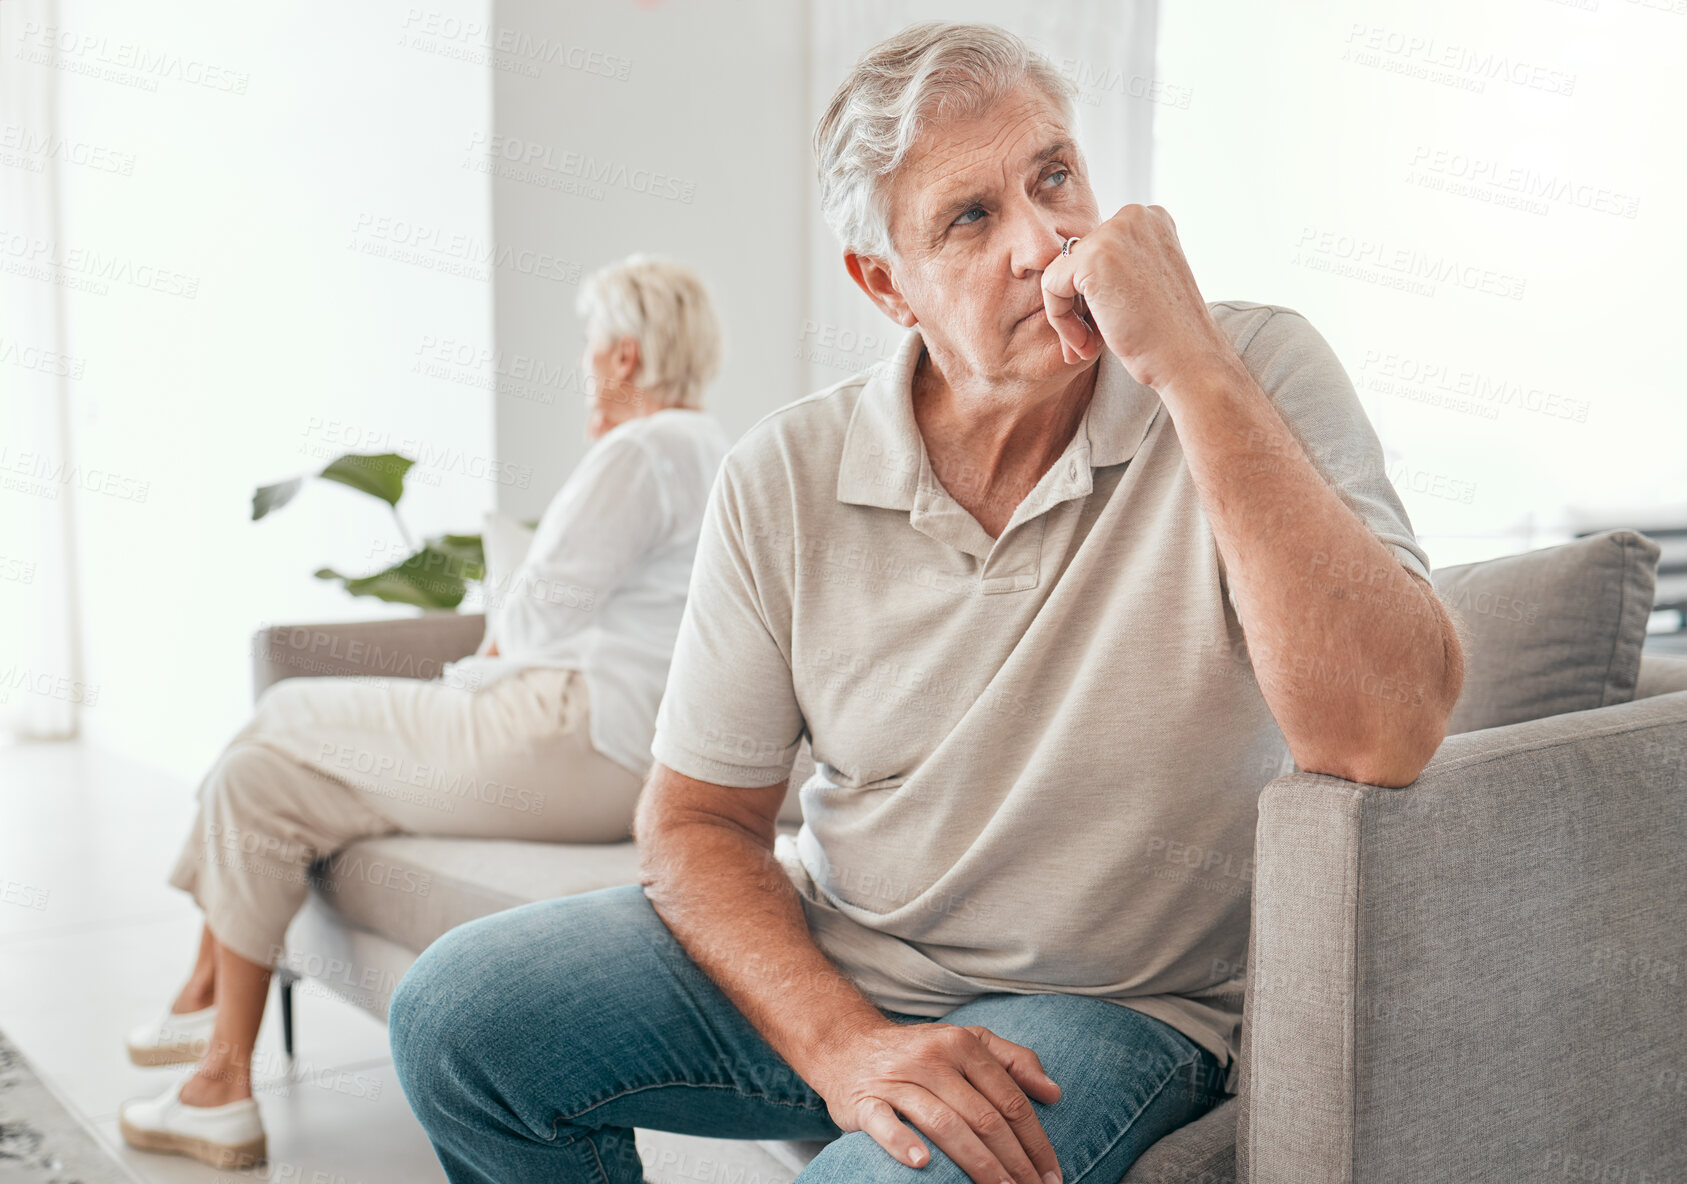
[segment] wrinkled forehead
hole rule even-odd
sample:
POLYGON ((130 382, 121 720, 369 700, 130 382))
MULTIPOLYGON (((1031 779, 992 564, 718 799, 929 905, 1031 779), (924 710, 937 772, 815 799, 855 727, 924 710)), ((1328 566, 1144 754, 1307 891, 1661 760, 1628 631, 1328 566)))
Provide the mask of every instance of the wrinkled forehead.
POLYGON ((914 247, 965 211, 969 205, 1022 180, 1051 160, 1070 159, 1077 155, 1076 136, 1056 102, 1031 83, 1024 83, 987 107, 968 114, 932 119, 923 129, 885 190, 892 240, 914 247))

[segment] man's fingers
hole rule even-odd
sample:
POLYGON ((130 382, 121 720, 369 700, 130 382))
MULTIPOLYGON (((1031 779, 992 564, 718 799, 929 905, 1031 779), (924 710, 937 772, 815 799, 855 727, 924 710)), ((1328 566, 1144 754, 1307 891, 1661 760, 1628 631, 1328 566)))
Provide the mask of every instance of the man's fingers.
MULTIPOLYGON (((989 1069, 981 1063, 966 1066, 967 1073, 936 1083, 934 1090, 939 1100, 956 1113, 1005 1172, 996 1182, 1010 1181, 1014 1184, 1040 1184, 1040 1171, 1022 1138, 1026 1117, 1035 1125, 1030 1104, 989 1054, 980 1052, 981 1061, 989 1061, 989 1069), (979 1083, 988 1080, 988 1087, 979 1083), (995 1077, 988 1076, 993 1068, 995 1077)), ((1041 1137, 1040 1126, 1036 1126, 1036 1134, 1041 1137)))
POLYGON ((1060 1095, 1060 1088, 1046 1072, 1034 1050, 1000 1036, 982 1025, 968 1025, 967 1030, 973 1032, 1022 1089, 1046 1104, 1056 1101, 1060 1095))
POLYGON ((1015 1173, 1015 1180, 1025 1178, 1018 1173, 1028 1168, 1031 1184, 1039 1184, 1048 1173, 1060 1174, 1057 1156, 1020 1081, 1034 1079, 1039 1101, 1058 1091, 1047 1083, 1033 1051, 999 1037, 978 1025, 967 1030, 982 1033, 977 1057, 964 1064, 969 1079, 983 1097, 986 1105, 1006 1119, 1012 1149, 1005 1153, 991 1137, 984 1140, 1015 1173), (1021 1167, 1021 1155, 1027 1162, 1021 1167), (1004 1058, 1012 1060, 1011 1068, 1004 1058))
POLYGON ((1069 362, 1077 360, 1072 355, 1081 351, 1089 336, 1089 328, 1078 315, 1079 294, 1075 285, 1077 263, 1074 256, 1056 256, 1042 275, 1041 284, 1047 318, 1061 340, 1064 358, 1069 362))
MULTIPOLYGON (((967 1119, 946 1101, 923 1086, 909 1082, 902 1084, 891 1100, 898 1111, 907 1117, 976 1184, 1002 1184, 1005 1180, 1018 1184, 1037 1184, 1034 1179, 1012 1174, 974 1129, 967 1119)), ((950 1078, 964 1087, 967 1083, 958 1073, 950 1078)))
POLYGON ((857 1110, 862 1130, 868 1134, 895 1159, 910 1166, 918 1168, 924 1167, 929 1160, 928 1150, 912 1129, 899 1119, 891 1104, 879 1098, 863 1099, 857 1110))

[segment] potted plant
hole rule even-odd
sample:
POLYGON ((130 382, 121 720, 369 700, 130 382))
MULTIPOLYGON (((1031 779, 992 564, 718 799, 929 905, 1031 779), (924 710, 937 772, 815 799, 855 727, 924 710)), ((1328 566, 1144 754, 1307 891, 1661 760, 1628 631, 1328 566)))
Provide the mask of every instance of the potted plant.
POLYGON ((386 602, 411 604, 430 611, 455 611, 464 599, 468 583, 485 579, 485 560, 480 534, 443 534, 425 538, 419 549, 397 510, 404 491, 404 477, 415 461, 396 453, 350 454, 339 456, 317 473, 306 473, 282 482, 257 488, 252 498, 252 519, 256 521, 288 504, 311 476, 356 489, 386 503, 411 554, 396 564, 366 576, 352 576, 324 567, 314 573, 317 579, 338 580, 350 595, 374 597, 386 602))

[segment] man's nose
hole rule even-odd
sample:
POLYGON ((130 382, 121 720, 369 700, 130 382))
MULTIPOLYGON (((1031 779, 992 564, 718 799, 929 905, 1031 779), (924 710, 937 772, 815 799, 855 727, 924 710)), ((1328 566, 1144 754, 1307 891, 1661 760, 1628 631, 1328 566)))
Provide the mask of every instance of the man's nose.
POLYGON ((1063 238, 1056 226, 1054 213, 1033 206, 1011 215, 1012 236, 1011 243, 1013 273, 1016 278, 1023 278, 1032 273, 1045 270, 1054 257, 1058 257, 1063 238))

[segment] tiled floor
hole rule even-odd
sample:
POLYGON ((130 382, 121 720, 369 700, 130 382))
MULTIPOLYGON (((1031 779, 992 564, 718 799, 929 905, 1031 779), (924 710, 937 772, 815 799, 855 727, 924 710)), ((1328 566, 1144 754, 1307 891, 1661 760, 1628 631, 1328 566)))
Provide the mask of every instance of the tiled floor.
POLYGON ((192 787, 83 744, 0 747, 0 881, 12 885, 0 902, 0 1027, 141 1180, 152 1182, 283 1181, 353 1184, 442 1181, 443 1174, 393 1075, 384 1025, 342 1001, 302 992, 295 1003, 299 1023, 295 1062, 281 1056, 278 1021, 272 1008, 258 1042, 258 1094, 269 1139, 270 1163, 256 1172, 224 1174, 182 1158, 130 1151, 117 1135, 116 1114, 122 1100, 159 1092, 188 1068, 139 1069, 129 1064, 122 1041, 128 1028, 151 1018, 168 1004, 189 967, 199 931, 198 911, 185 895, 163 883, 190 820, 192 787))

